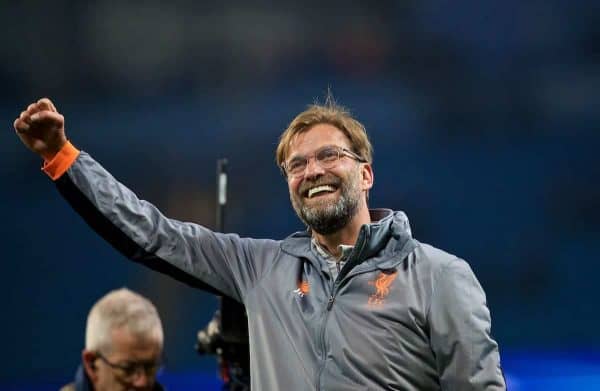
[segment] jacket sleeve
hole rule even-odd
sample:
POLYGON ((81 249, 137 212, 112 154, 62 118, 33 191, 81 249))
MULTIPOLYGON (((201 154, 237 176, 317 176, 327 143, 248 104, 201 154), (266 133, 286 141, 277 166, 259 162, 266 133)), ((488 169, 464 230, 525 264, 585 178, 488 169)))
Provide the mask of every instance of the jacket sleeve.
POLYGON ((500 365, 498 346, 491 336, 491 320, 484 291, 467 263, 459 259, 454 259, 445 266, 439 269, 434 283, 429 314, 430 335, 432 348, 435 354, 442 390, 456 391, 479 390, 506 390, 506 384, 500 365))
POLYGON ((55 181, 60 193, 93 229, 126 257, 198 288, 225 295, 242 302, 247 292, 253 287, 276 257, 280 244, 276 241, 241 238, 234 234, 217 233, 197 224, 187 223, 167 218, 153 205, 139 198, 130 190, 120 183, 87 153, 81 152, 68 171, 55 181))

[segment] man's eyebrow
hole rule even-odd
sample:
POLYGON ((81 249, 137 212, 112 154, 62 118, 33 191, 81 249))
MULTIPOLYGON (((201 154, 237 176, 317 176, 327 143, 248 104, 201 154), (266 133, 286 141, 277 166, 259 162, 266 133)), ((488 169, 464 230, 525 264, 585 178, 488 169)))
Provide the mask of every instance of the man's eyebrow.
POLYGON ((296 154, 291 156, 286 160, 290 161, 288 160, 302 159, 306 157, 306 155, 298 154, 296 154))
MULTIPOLYGON (((309 155, 313 154, 318 151, 325 148, 335 148, 348 149, 347 147, 341 146, 334 144, 328 144, 319 147, 312 151, 312 153, 308 154, 309 155)), ((290 160, 298 157, 302 158, 306 158, 307 154, 296 154, 294 155, 290 155, 288 159, 286 160, 290 160)))
POLYGON ((156 364, 157 360, 152 359, 140 360, 135 360, 125 359, 125 360, 121 362, 122 364, 120 365, 138 365, 143 364, 141 365, 148 364, 156 364))

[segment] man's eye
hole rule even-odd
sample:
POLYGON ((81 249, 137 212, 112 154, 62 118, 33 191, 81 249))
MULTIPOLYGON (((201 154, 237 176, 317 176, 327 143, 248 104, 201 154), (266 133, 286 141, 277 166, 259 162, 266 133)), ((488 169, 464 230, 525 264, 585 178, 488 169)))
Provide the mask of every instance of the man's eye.
POLYGON ((320 161, 324 162, 328 162, 336 160, 338 157, 338 152, 336 149, 332 148, 328 148, 319 152, 317 158, 320 161))
POLYGON ((136 369, 136 366, 134 365, 124 365, 126 366, 122 366, 121 368, 125 374, 129 375, 134 373, 136 369))
POLYGON ((287 164, 289 171, 293 171, 301 169, 305 164, 305 162, 304 160, 296 159, 291 161, 287 164))

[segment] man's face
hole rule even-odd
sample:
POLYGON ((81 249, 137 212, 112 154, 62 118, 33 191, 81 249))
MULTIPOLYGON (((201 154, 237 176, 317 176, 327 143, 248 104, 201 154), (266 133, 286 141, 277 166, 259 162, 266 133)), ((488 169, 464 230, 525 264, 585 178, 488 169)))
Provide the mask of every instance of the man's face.
POLYGON ((152 390, 154 386, 156 372, 151 369, 159 363, 162 351, 162 345, 158 338, 151 336, 143 338, 133 334, 124 327, 112 331, 112 349, 108 352, 102 353, 104 360, 96 355, 93 359, 93 365, 91 378, 95 391, 152 390))
POLYGON ((370 165, 358 162, 349 156, 343 155, 332 168, 326 169, 319 165, 314 157, 314 152, 326 146, 332 146, 351 149, 349 141, 343 132, 330 124, 319 124, 294 137, 290 145, 286 162, 297 157, 310 157, 309 162, 303 174, 296 177, 288 175, 288 184, 291 202, 294 209, 301 220, 317 233, 325 235, 339 231, 355 216, 361 207, 366 207, 366 191, 372 186, 372 178, 370 165))

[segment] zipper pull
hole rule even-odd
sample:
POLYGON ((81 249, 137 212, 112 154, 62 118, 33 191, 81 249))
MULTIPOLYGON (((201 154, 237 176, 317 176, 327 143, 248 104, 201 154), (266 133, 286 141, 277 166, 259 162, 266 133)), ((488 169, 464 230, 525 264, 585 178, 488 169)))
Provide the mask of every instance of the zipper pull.
POLYGON ((331 310, 333 304, 335 300, 334 296, 330 296, 327 304, 327 309, 328 311, 331 310))

